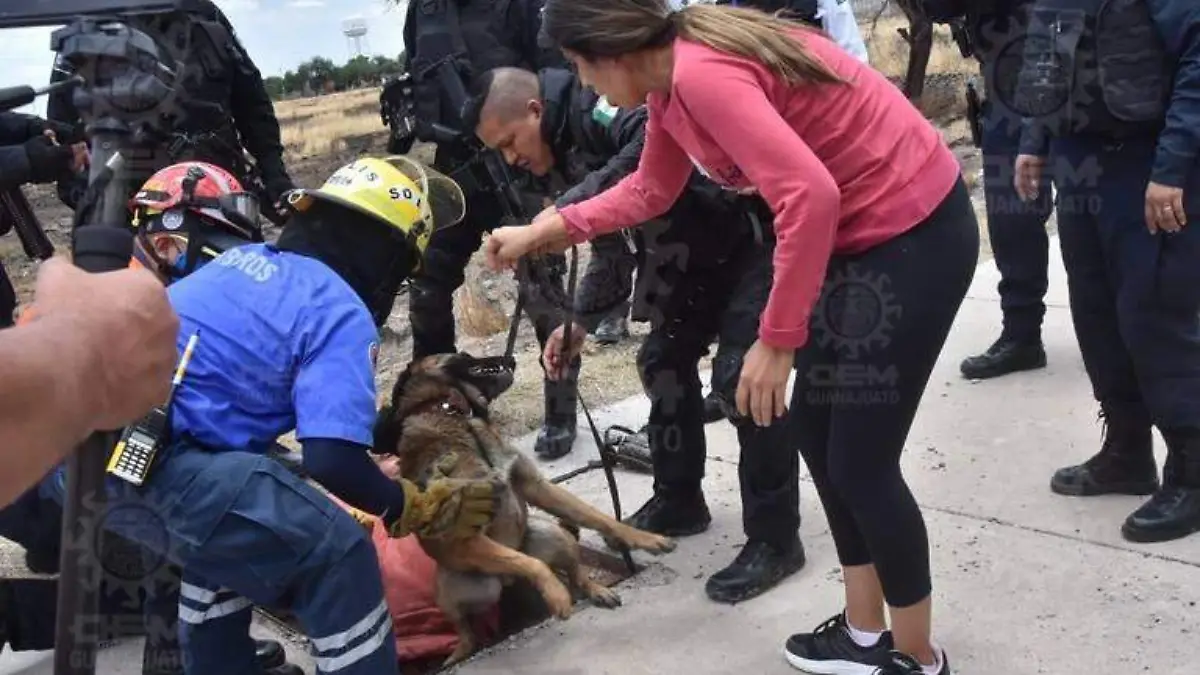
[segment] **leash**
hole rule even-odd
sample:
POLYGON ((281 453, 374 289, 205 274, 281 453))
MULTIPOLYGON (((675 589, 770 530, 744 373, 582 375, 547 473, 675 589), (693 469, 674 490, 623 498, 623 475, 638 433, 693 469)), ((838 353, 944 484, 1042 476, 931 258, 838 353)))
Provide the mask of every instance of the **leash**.
MULTIPOLYGON (((557 477, 552 478, 550 482, 557 484, 597 468, 604 470, 615 519, 621 521, 621 503, 614 471, 617 461, 615 449, 605 442, 581 394, 577 392, 577 400, 584 413, 601 459, 593 460, 584 466, 557 477)), ((573 245, 571 249, 571 259, 569 267, 566 305, 564 310, 565 318, 562 324, 564 330, 563 353, 571 354, 571 344, 578 265, 578 248, 573 245)), ((521 313, 524 309, 524 293, 518 292, 513 314, 511 319, 504 358, 515 370, 515 346, 521 313)), ((519 284, 529 290, 533 288, 528 259, 522 257, 518 263, 517 275, 519 284)), ((618 550, 631 574, 636 574, 637 570, 629 548, 618 541, 618 550)), ((543 358, 540 354, 538 361, 545 377, 550 378, 543 358)))

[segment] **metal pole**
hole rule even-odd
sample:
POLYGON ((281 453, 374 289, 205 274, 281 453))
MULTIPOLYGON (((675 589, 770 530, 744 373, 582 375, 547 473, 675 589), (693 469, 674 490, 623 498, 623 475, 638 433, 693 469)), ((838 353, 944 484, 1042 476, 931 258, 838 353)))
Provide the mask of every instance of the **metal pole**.
MULTIPOLYGON (((94 675, 96 668, 96 655, 103 625, 99 610, 99 583, 103 574, 103 517, 106 503, 105 482, 106 459, 120 437, 116 431, 102 431, 93 434, 67 461, 58 600, 56 617, 54 675, 94 675)), ((125 195, 126 189, 122 168, 121 143, 127 135, 127 127, 119 121, 108 119, 96 125, 92 140, 92 159, 89 184, 107 181, 97 205, 82 215, 88 220, 79 222, 73 232, 73 264, 89 272, 113 271, 126 267, 132 252, 132 236, 126 225, 125 195)))

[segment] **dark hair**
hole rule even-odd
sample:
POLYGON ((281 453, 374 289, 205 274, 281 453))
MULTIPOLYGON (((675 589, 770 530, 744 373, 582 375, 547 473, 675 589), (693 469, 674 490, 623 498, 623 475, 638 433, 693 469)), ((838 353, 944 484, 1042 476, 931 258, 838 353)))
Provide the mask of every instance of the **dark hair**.
POLYGON ((798 30, 818 31, 799 22, 751 8, 696 4, 673 12, 663 0, 546 0, 542 31, 545 38, 559 48, 571 51, 589 61, 616 57, 642 50, 666 46, 676 38, 697 42, 717 50, 738 55, 759 61, 788 82, 845 83, 843 79, 807 51, 791 34, 798 30))

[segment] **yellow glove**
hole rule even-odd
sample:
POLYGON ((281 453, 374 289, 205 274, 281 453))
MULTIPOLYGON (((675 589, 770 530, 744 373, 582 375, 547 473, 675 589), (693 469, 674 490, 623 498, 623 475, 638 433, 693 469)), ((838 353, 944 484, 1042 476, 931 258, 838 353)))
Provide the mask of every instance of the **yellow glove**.
POLYGON ((397 538, 413 534, 428 538, 466 538, 478 533, 492 521, 500 495, 500 484, 492 481, 473 481, 445 478, 439 478, 429 482, 424 492, 415 484, 405 479, 398 479, 405 495, 405 505, 401 516, 388 527, 389 535, 397 538))
POLYGON ((346 509, 351 517, 368 533, 370 533, 377 519, 375 516, 354 507, 346 506, 346 509))

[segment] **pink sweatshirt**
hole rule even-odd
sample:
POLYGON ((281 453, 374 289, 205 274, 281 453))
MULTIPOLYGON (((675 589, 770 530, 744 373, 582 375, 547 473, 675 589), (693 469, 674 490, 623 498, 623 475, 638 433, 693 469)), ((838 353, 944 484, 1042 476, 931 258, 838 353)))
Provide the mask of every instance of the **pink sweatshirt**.
POLYGON ((774 211, 776 238, 773 286, 759 325, 759 339, 772 346, 799 348, 807 342, 810 314, 819 296, 831 254, 858 253, 902 233, 924 220, 946 198, 960 174, 959 163, 933 127, 887 78, 820 35, 797 32, 811 53, 853 84, 788 86, 760 63, 678 38, 674 45, 674 82, 670 94, 649 96, 645 146, 637 170, 602 194, 561 209, 572 241, 576 243, 650 220, 667 211, 680 195, 694 166, 728 188, 757 190, 774 211))

